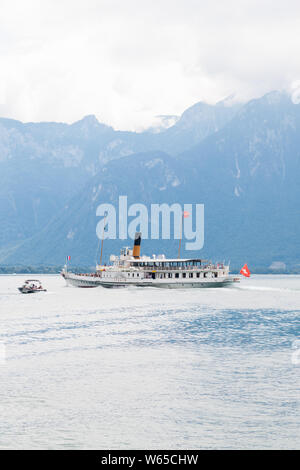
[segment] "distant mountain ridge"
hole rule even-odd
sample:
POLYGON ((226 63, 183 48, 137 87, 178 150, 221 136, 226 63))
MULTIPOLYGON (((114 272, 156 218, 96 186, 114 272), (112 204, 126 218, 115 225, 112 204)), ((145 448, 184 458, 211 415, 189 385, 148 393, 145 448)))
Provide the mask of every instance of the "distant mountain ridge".
POLYGON ((176 154, 183 149, 187 149, 213 131, 216 125, 220 126, 229 116, 224 117, 222 108, 212 112, 213 106, 201 104, 201 125, 198 124, 197 112, 192 109, 189 127, 185 116, 172 127, 156 134, 147 131, 142 133, 116 131, 109 126, 99 123, 95 116, 90 115, 70 125, 62 123, 23 123, 10 119, 0 118, 0 172, 1 176, 0 197, 0 223, 3 228, 0 234, 0 261, 1 259, 1 248, 21 241, 40 231, 64 205, 74 195, 96 174, 102 166, 111 160, 142 152, 168 149, 169 153, 176 154), (207 111, 207 122, 203 117, 207 111))
MULTIPOLYGON (((116 131, 89 116, 71 125, 46 123, 28 125, 0 119, 0 162, 1 178, 0 201, 0 220, 3 227, 0 240, 0 259, 1 263, 58 264, 70 253, 76 264, 94 263, 98 244, 95 230, 97 222, 96 209, 101 202, 117 203, 119 195, 128 195, 129 203, 140 202, 148 206, 154 202, 205 203, 205 243, 202 256, 230 260, 236 266, 247 261, 258 267, 278 266, 299 267, 300 228, 298 202, 299 197, 300 155, 300 105, 293 104, 288 95, 280 92, 272 92, 259 99, 253 100, 243 105, 227 106, 224 102, 213 106, 199 103, 187 110, 174 125, 158 133, 144 132, 140 134, 116 131)), ((162 242, 147 240, 142 246, 147 253, 162 251, 173 255, 177 247, 177 242, 162 242)), ((106 253, 117 252, 124 242, 118 241, 106 241, 106 253)))

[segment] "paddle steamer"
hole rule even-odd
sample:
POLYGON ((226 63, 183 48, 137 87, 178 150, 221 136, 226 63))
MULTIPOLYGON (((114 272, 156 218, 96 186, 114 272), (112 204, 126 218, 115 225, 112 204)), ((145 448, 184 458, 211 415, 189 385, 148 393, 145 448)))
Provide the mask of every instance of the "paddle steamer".
POLYGON ((229 274, 229 266, 222 263, 215 264, 206 260, 195 258, 188 258, 184 259, 178 258, 171 259, 167 258, 163 255, 149 257, 140 255, 141 237, 141 232, 136 232, 133 249, 126 248, 122 249, 119 256, 111 255, 110 260, 111 264, 107 266, 103 265, 97 265, 95 273, 79 274, 68 272, 66 266, 61 274, 65 279, 68 285, 72 285, 78 287, 95 287, 100 286, 111 288, 131 286, 140 287, 177 288, 198 288, 225 287, 239 280, 229 274))

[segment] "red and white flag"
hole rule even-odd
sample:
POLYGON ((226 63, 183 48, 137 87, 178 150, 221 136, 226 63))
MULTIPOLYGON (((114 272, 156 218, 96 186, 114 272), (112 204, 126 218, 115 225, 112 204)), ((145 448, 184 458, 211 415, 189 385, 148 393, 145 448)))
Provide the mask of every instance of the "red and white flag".
POLYGON ((185 218, 189 217, 190 213, 186 211, 183 212, 183 217, 185 218))
POLYGON ((240 274, 244 275, 246 277, 250 277, 251 274, 249 269, 246 263, 241 269, 240 272, 240 274))

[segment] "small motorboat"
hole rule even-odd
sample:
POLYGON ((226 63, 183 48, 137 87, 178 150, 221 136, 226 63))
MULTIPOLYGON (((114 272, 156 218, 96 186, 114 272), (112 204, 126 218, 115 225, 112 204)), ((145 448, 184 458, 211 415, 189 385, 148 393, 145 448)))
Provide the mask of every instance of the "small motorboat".
POLYGON ((40 292, 46 292, 46 289, 44 289, 40 281, 38 280, 26 280, 22 287, 19 287, 18 289, 21 293, 25 294, 28 294, 40 292))

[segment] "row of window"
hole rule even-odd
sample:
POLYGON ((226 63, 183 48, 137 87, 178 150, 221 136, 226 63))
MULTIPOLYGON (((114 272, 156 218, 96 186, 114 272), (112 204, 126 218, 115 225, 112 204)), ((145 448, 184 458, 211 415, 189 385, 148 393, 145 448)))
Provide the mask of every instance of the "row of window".
MULTIPOLYGON (((180 278, 178 277, 187 278, 194 278, 207 277, 207 274, 211 277, 217 277, 218 273, 217 272, 213 273, 205 273, 204 274, 199 272, 195 273, 191 272, 187 273, 174 273, 168 272, 170 273, 154 273, 152 274, 153 278, 158 278, 162 279, 167 278, 180 278)), ((130 277, 140 277, 140 273, 129 273, 128 271, 127 276, 130 277)), ((110 275, 104 274, 103 273, 103 277, 111 277, 110 275)))
MULTIPOLYGON (((162 279, 167 278, 179 278, 181 274, 182 279, 183 278, 195 278, 206 277, 206 273, 202 274, 198 272, 196 273, 190 272, 188 273, 156 273, 158 274, 153 273, 153 277, 162 279)), ((127 273, 128 277, 139 277, 139 273, 127 273)), ((212 277, 217 277, 217 273, 212 273, 212 277)))
POLYGON ((198 273, 194 273, 190 272, 190 273, 174 273, 176 274, 170 273, 161 273, 156 276, 161 279, 166 278, 179 278, 181 274, 181 277, 184 278, 199 278, 201 277, 199 271, 198 273), (186 275, 188 274, 188 276, 186 275))

